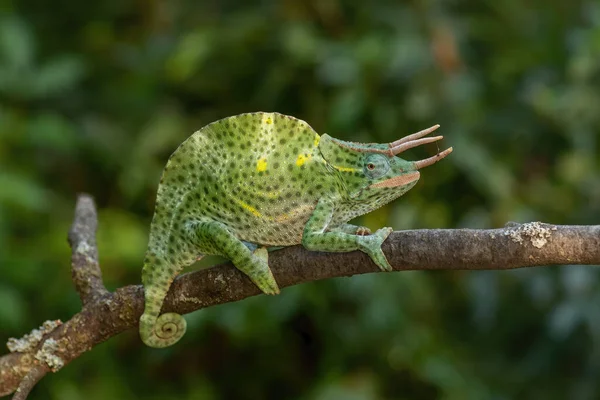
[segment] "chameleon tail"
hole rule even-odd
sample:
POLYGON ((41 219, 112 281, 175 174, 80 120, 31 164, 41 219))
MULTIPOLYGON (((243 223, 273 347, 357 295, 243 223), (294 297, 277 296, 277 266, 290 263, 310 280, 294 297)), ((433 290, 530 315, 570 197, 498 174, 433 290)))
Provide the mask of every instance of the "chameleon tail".
POLYGON ((168 347, 179 341, 186 331, 186 321, 181 315, 174 313, 167 313, 160 315, 160 313, 164 300, 173 280, 180 268, 174 270, 167 267, 167 263, 151 255, 145 259, 142 278, 145 290, 145 307, 144 312, 139 321, 139 330, 142 341, 148 346, 158 348, 168 347))

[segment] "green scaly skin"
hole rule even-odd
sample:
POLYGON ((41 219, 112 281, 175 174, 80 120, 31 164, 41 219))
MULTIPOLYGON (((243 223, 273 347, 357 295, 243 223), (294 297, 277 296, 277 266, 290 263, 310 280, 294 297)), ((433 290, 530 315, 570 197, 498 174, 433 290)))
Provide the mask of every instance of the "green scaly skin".
POLYGON ((259 112, 229 117, 210 124, 190 136, 171 156, 161 178, 142 277, 145 293, 145 310, 140 320, 140 334, 143 342, 152 347, 167 347, 178 341, 186 331, 185 318, 175 313, 160 314, 162 304, 172 282, 182 269, 205 255, 220 255, 229 259, 266 294, 278 294, 279 289, 269 267, 266 247, 302 244, 309 250, 336 252, 363 251, 385 272, 392 269, 380 247, 391 232, 391 228, 380 229, 372 235, 367 228, 346 224, 350 219, 373 210, 401 196, 415 185, 419 177, 415 163, 382 153, 389 145, 351 143, 338 140, 326 135, 320 136, 305 122, 285 115, 259 112), (381 188, 372 185, 392 180, 400 176, 408 177, 400 184, 383 184, 381 188))

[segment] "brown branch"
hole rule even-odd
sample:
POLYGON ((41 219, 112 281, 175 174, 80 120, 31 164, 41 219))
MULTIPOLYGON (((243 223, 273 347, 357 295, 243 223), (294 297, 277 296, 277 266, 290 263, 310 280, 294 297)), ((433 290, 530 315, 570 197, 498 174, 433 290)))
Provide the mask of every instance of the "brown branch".
MULTIPOLYGON (((501 270, 522 267, 569 264, 600 264, 600 226, 559 226, 536 223, 510 225, 502 229, 482 230, 465 229, 453 230, 412 230, 392 233, 382 247, 395 271, 416 270, 501 270)), ((136 327, 143 308, 143 288, 138 285, 127 286, 108 294, 101 282, 94 237, 96 223, 93 203, 89 197, 81 197, 76 212, 75 224, 71 232, 71 241, 73 248, 74 280, 84 304, 83 310, 61 325, 49 323, 41 341, 30 348, 26 347, 0 358, 0 396, 14 392, 33 369, 41 364, 56 371, 96 345, 125 330, 136 327)), ((247 277, 227 263, 210 269, 185 274, 176 279, 165 303, 164 310, 183 314, 206 307, 240 300, 260 293, 247 277)), ((362 252, 341 253, 323 253, 306 251, 299 245, 271 253, 269 263, 281 288, 305 282, 380 271, 362 252)))
POLYGON ((20 383, 13 397, 13 400, 26 400, 30 392, 37 383, 46 375, 49 370, 46 366, 41 365, 37 365, 30 370, 25 377, 20 383))
POLYGON ((76 289, 80 296, 83 305, 96 300, 100 297, 107 294, 108 292, 103 283, 102 276, 98 260, 98 252, 96 243, 97 217, 97 213, 93 199, 87 195, 80 195, 77 202, 74 221, 68 235, 68 240, 72 250, 72 279, 76 289))

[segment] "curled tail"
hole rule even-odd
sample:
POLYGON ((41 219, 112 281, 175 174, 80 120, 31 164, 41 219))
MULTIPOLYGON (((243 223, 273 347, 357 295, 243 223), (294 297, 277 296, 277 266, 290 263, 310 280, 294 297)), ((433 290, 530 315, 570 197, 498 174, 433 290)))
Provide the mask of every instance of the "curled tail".
POLYGON ((161 348, 171 346, 181 339, 185 333, 186 329, 186 321, 181 315, 174 313, 166 313, 159 316, 154 315, 144 312, 140 319, 140 335, 144 343, 150 347, 161 348))
POLYGON ((160 313, 164 300, 174 278, 180 270, 152 256, 147 256, 144 265, 142 279, 145 291, 145 307, 144 312, 139 321, 139 330, 142 341, 147 345, 151 347, 160 348, 171 346, 181 339, 185 333, 186 329, 186 321, 181 315, 174 313, 167 313, 160 315, 160 313))

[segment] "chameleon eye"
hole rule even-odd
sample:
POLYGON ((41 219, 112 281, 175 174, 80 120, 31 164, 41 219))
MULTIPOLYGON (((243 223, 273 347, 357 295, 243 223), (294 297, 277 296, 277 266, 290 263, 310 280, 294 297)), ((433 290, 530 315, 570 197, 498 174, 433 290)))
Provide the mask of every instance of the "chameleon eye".
POLYGON ((381 154, 371 154, 366 158, 364 166, 364 171, 367 176, 372 179, 376 179, 386 174, 390 168, 389 163, 387 157, 381 154))

